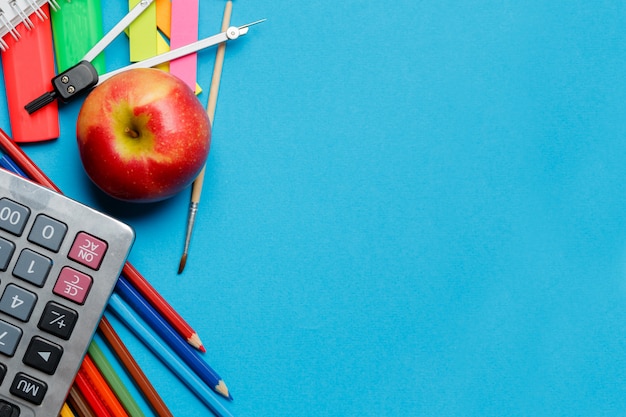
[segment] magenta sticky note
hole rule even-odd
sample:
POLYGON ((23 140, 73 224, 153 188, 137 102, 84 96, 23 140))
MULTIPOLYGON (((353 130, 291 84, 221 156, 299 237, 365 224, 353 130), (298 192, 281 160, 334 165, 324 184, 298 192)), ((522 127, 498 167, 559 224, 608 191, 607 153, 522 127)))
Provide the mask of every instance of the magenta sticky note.
MULTIPOLYGON (((198 0, 178 0, 172 1, 171 18, 171 26, 170 49, 174 49, 188 44, 198 40, 198 28, 199 4, 198 0)), ((170 61, 170 72, 183 80, 188 86, 194 90, 196 85, 197 61, 196 53, 170 61)))

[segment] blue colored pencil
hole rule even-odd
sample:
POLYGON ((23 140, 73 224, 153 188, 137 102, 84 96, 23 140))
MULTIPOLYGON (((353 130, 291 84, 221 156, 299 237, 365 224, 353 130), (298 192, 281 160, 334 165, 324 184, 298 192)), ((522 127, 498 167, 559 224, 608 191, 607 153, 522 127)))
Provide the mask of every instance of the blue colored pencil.
POLYGON ((27 178, 27 176, 15 163, 9 156, 3 153, 1 157, 0 158, 0 166, 8 171, 21 176, 25 178, 27 178))
POLYGON ((125 300, 144 320, 196 374, 199 378, 207 384, 212 390, 228 399, 232 400, 227 387, 223 380, 175 330, 162 317, 141 295, 124 277, 120 277, 115 288, 115 292, 125 300))
POLYGON ((132 311, 121 298, 118 294, 114 293, 109 300, 108 309, 120 319, 161 361, 165 365, 209 408, 216 416, 221 417, 227 416, 232 417, 232 415, 219 400, 211 390, 191 371, 162 343, 135 317, 132 311))

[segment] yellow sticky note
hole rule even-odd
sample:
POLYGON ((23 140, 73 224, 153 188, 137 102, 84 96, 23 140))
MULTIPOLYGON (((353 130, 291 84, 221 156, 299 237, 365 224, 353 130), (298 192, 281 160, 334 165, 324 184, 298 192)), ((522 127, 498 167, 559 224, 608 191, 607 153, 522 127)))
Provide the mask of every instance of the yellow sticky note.
MULTIPOLYGON (((156 3, 153 2, 131 23, 128 29, 130 50, 130 61, 135 62, 140 61, 157 55, 157 30, 156 3)), ((129 0, 129 9, 131 9, 141 1, 139 0, 129 0)))

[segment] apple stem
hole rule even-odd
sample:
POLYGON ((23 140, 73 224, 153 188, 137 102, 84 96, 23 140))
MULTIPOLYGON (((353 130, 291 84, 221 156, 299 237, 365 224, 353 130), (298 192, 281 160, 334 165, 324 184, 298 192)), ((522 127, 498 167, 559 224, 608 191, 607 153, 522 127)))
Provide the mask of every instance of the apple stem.
POLYGON ((139 137, 139 133, 135 130, 128 127, 125 128, 125 133, 129 135, 129 136, 133 138, 137 138, 139 137))

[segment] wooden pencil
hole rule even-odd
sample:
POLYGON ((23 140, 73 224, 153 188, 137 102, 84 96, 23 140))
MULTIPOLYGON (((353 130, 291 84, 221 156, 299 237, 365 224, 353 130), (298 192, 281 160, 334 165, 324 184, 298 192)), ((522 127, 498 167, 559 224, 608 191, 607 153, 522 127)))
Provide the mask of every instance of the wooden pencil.
POLYGON ((167 366, 178 379, 185 384, 194 395, 218 417, 227 416, 232 417, 232 415, 226 407, 222 404, 214 393, 169 349, 148 330, 138 319, 118 294, 114 293, 111 297, 108 304, 107 309, 118 317, 126 327, 134 333, 136 337, 155 354, 165 366, 167 366))
POLYGON ((161 315, 164 319, 168 321, 172 326, 188 343, 202 352, 206 351, 197 333, 173 308, 141 275, 131 264, 127 262, 124 267, 123 274, 129 281, 161 315))
POLYGON ((87 401, 76 385, 71 385, 67 401, 73 408, 78 416, 83 417, 98 417, 95 413, 91 408, 87 401))
POLYGON ((173 417, 171 412, 147 377, 143 372, 126 347, 115 331, 106 317, 103 317, 99 325, 98 330, 123 366, 125 370, 129 373, 132 379, 144 396, 155 412, 160 417, 173 417))
POLYGON ((195 350, 185 342, 182 338, 158 313, 150 304, 146 302, 124 277, 120 277, 115 288, 115 292, 131 306, 132 308, 167 344, 207 386, 219 394, 232 401, 232 398, 226 385, 223 380, 195 350))
MULTIPOLYGON (((128 417, 129 415, 126 411, 99 369, 96 366, 91 355, 87 354, 84 358, 80 369, 90 385, 104 406, 105 406, 112 416, 128 417)), ((144 417, 142 413, 141 417, 144 417)))
MULTIPOLYGON (((204 166, 192 185, 191 199, 188 212, 187 228, 183 252, 179 263, 178 274, 182 273, 185 267, 196 215, 198 208, 202 192, 206 166, 204 166)), ((207 106, 207 112, 212 128, 214 124, 215 113, 224 59, 226 43, 222 42, 217 47, 216 55, 210 88, 207 106)), ((232 10, 232 1, 228 0, 225 5, 222 22, 221 32, 225 32, 230 25, 232 10)))
MULTIPOLYGON (((129 262, 125 262, 122 273, 170 324, 193 346, 201 351, 206 351, 197 333, 150 284, 129 262)), ((60 193, 61 191, 39 168, 7 134, 0 128, 0 147, 8 156, 8 160, 13 162, 28 178, 37 183, 52 189, 60 193)))
POLYGON ((80 368, 76 376, 74 384, 81 394, 89 406, 89 407, 97 417, 114 417, 109 411, 95 389, 92 385, 87 377, 83 368, 80 368))
POLYGON ((88 355, 97 369, 104 379, 121 406, 130 417, 145 417, 145 415, 136 401, 101 349, 96 341, 92 340, 88 349, 88 355))

